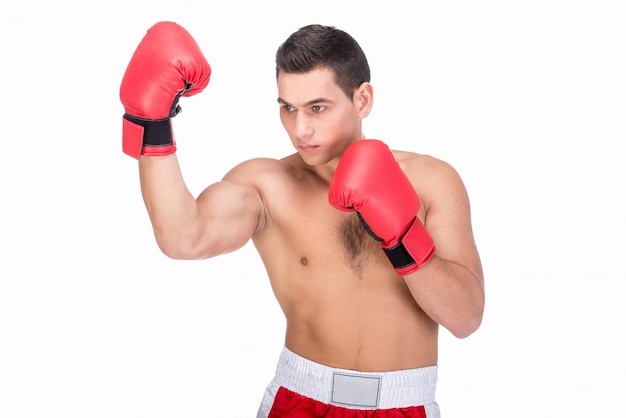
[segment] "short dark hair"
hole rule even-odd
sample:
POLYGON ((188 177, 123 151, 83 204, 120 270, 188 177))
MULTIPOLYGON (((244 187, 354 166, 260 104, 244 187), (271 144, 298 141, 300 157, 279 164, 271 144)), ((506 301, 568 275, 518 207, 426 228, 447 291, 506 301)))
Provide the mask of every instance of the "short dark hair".
POLYGON ((281 71, 288 73, 305 73, 320 68, 328 68, 333 71, 336 84, 351 98, 355 90, 364 82, 370 82, 370 69, 366 56, 357 41, 347 33, 332 26, 313 24, 301 28, 289 36, 284 43, 279 46, 276 55, 276 75, 277 79, 281 71))

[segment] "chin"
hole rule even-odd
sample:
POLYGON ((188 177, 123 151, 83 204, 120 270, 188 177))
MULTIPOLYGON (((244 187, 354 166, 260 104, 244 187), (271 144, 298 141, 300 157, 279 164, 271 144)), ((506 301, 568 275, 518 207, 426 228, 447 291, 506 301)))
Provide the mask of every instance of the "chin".
POLYGON ((310 154, 306 153, 299 153, 300 156, 303 161, 306 165, 315 167, 316 166, 320 166, 325 165, 328 161, 328 160, 319 156, 314 156, 310 154))

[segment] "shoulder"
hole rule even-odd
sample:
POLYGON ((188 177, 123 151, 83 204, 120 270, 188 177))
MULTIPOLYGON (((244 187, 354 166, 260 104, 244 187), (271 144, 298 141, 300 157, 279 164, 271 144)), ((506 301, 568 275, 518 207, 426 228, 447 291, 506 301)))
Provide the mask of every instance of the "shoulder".
POLYGON ((460 176, 456 169, 449 163, 434 156, 405 151, 392 151, 400 166, 410 179, 426 176, 431 180, 438 181, 461 181, 460 176))
POLYGON ((410 180, 426 206, 429 207, 439 202, 450 201, 463 201, 467 200, 467 193, 462 179, 458 171, 448 162, 430 155, 404 151, 392 151, 400 166, 410 180))
POLYGON ((297 153, 280 159, 264 158, 256 158, 245 161, 237 165, 227 172, 223 179, 224 181, 242 184, 256 189, 258 193, 267 198, 272 195, 280 195, 276 192, 287 192, 298 185, 306 175, 307 171, 297 153))
POLYGON ((233 167, 223 178, 223 182, 230 183, 236 183, 256 195, 260 203, 259 225, 257 233, 262 230, 267 231, 269 226, 273 225, 282 219, 292 218, 294 208, 310 202, 311 197, 320 186, 320 181, 296 153, 280 159, 258 158, 247 160, 233 167))
POLYGON ((241 162, 228 171, 224 177, 226 179, 244 179, 251 176, 252 177, 261 173, 267 172, 280 171, 283 167, 281 160, 269 158, 254 158, 241 162))
POLYGON ((240 163, 228 171, 222 180, 248 184, 257 184, 262 181, 269 179, 267 177, 284 175, 289 171, 289 167, 283 160, 268 158, 254 158, 240 163))

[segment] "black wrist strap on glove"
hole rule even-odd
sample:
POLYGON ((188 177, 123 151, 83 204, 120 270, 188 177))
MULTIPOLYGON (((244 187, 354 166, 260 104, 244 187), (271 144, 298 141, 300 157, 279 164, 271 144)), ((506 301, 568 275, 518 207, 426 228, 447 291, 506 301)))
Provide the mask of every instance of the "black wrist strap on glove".
POLYGON ((143 141, 143 146, 167 146, 173 144, 173 134, 170 117, 168 118, 157 120, 152 120, 135 117, 128 114, 124 114, 123 117, 127 120, 144 128, 143 141))

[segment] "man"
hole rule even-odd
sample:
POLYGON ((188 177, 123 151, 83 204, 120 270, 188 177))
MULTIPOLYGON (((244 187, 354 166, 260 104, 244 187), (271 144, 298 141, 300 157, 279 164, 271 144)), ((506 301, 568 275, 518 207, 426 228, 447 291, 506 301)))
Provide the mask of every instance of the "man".
POLYGON ((383 141, 365 138, 361 121, 369 115, 374 99, 367 59, 357 42, 346 33, 333 27, 312 24, 293 33, 277 50, 276 69, 280 118, 296 152, 279 160, 262 158, 248 160, 231 169, 223 178, 194 197, 186 187, 176 157, 176 147, 170 119, 179 112, 178 99, 204 90, 212 70, 189 32, 173 22, 159 22, 148 31, 132 58, 122 81, 120 95, 124 108, 123 151, 138 159, 142 193, 158 244, 165 255, 178 259, 205 259, 236 250, 252 240, 264 263, 274 292, 286 318, 285 346, 258 412, 258 417, 314 417, 375 416, 438 417, 440 412, 435 400, 438 354, 438 331, 440 324, 460 339, 471 335, 481 324, 484 302, 482 269, 471 226, 469 200, 461 178, 449 164, 435 158, 406 151, 391 151, 383 141))

